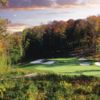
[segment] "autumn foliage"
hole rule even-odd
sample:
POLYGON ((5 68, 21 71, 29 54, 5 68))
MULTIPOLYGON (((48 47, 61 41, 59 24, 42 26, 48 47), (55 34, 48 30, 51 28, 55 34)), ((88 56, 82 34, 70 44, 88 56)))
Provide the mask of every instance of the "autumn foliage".
POLYGON ((45 57, 55 57, 68 56, 75 55, 86 56, 94 54, 97 52, 99 52, 100 36, 100 16, 91 16, 86 19, 82 19, 74 20, 71 19, 67 21, 54 21, 49 23, 45 25, 42 25, 34 27, 30 29, 25 29, 22 33, 22 42, 24 58, 27 59, 33 59, 45 57))

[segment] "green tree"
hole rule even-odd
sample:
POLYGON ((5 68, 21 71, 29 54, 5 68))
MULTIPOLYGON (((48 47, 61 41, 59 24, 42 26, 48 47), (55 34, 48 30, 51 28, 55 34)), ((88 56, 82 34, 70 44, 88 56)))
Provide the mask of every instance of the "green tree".
POLYGON ((32 59, 36 58, 41 57, 42 53, 43 55, 42 50, 42 43, 44 30, 44 26, 38 26, 36 27, 32 28, 34 29, 25 29, 22 34, 22 41, 23 53, 23 57, 28 59, 32 59))
POLYGON ((66 29, 66 22, 61 21, 57 22, 59 21, 54 21, 50 23, 49 23, 46 28, 45 33, 43 37, 44 51, 47 55, 52 56, 56 56, 60 54, 64 51, 64 48, 65 44, 64 46, 65 42, 64 44, 65 40, 64 42, 65 38, 66 38, 64 33, 66 29))
POLYGON ((12 64, 16 64, 17 63, 21 60, 22 54, 22 36, 20 34, 16 33, 9 35, 7 39, 8 43, 8 49, 7 47, 9 55, 9 56, 12 64))

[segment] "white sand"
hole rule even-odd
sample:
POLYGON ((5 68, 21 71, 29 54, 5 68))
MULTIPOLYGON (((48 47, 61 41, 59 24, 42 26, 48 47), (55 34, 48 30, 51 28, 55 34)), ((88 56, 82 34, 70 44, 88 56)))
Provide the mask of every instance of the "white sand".
POLYGON ((79 62, 80 61, 88 60, 88 59, 81 57, 83 58, 79 58, 79 62))
POLYGON ((55 61, 48 61, 41 64, 45 64, 50 65, 55 63, 55 61))
POLYGON ((79 64, 82 66, 90 66, 92 64, 89 62, 83 62, 79 64))
POLYGON ((39 60, 31 61, 30 64, 43 64, 41 63, 45 60, 43 59, 37 59, 39 60))
POLYGON ((100 62, 96 62, 94 63, 96 66, 100 66, 100 62))
POLYGON ((55 63, 55 61, 47 61, 44 59, 37 59, 39 60, 31 61, 30 64, 45 64, 50 65, 55 63))

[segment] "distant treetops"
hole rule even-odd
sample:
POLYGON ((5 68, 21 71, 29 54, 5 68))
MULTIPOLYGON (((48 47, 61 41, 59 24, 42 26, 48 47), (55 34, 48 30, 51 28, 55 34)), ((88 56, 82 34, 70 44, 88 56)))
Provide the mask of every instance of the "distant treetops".
POLYGON ((22 33, 22 44, 24 57, 28 59, 38 58, 45 57, 53 57, 62 56, 66 56, 73 53, 84 55, 89 55, 94 53, 98 51, 100 46, 99 47, 100 43, 99 41, 100 39, 100 16, 91 16, 86 19, 81 19, 75 20, 71 19, 67 21, 54 21, 49 23, 45 25, 42 25, 31 28, 25 29, 22 33))
POLYGON ((42 58, 59 57, 64 57, 74 55, 81 55, 85 56, 92 55, 96 53, 100 52, 100 16, 92 16, 85 19, 81 19, 75 20, 71 19, 67 21, 54 21, 44 25, 36 26, 32 28, 26 28, 22 33, 8 34, 7 34, 6 30, 7 20, 0 19, 0 53, 3 54, 5 53, 6 56, 9 56, 12 62, 12 63, 16 63, 19 61, 24 61, 42 58))

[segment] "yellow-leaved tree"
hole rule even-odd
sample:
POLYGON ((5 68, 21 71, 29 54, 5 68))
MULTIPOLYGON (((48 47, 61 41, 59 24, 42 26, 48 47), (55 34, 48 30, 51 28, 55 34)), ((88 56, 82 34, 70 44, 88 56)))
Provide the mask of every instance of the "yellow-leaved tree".
POLYGON ((3 73, 5 71, 6 72, 9 67, 10 63, 8 53, 7 46, 8 48, 7 34, 6 30, 7 20, 3 19, 0 18, 0 73, 3 73))
POLYGON ((0 5, 2 6, 6 6, 8 2, 8 0, 0 0, 0 5))

